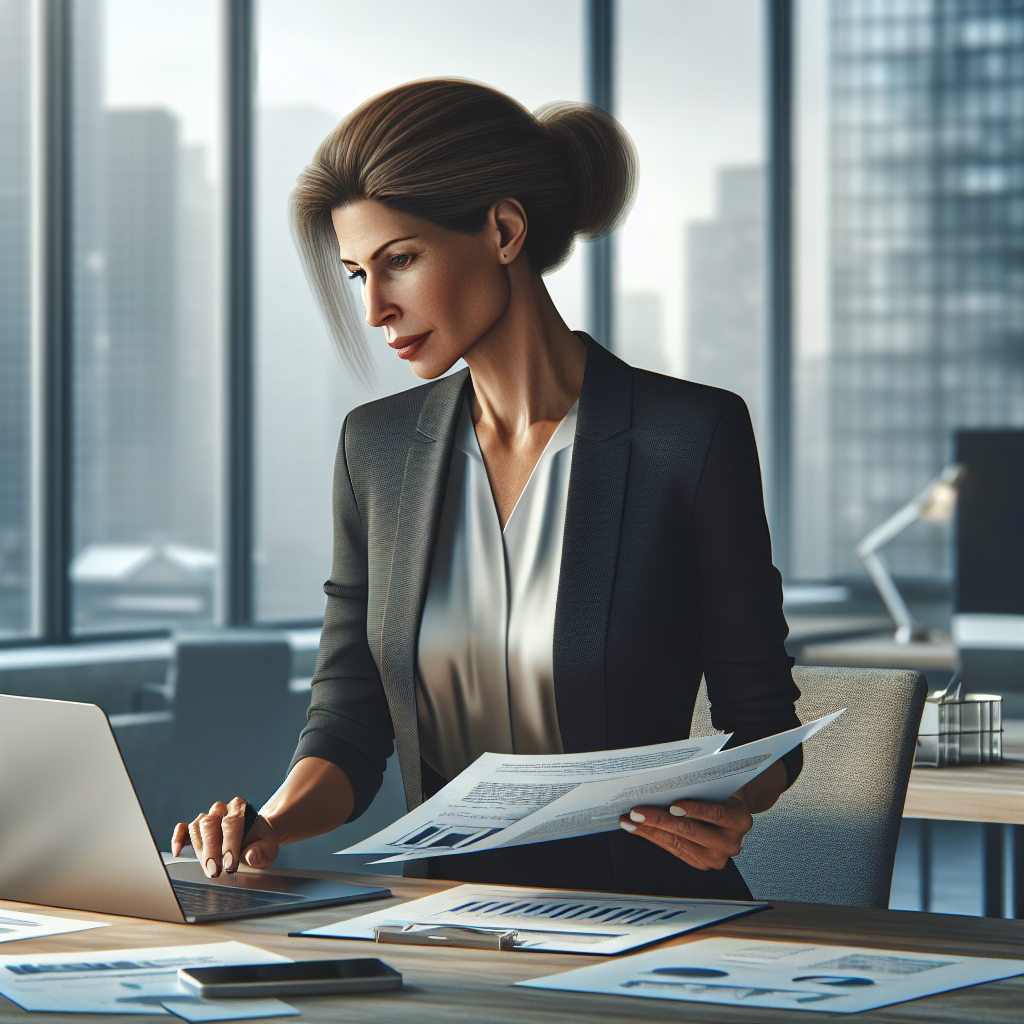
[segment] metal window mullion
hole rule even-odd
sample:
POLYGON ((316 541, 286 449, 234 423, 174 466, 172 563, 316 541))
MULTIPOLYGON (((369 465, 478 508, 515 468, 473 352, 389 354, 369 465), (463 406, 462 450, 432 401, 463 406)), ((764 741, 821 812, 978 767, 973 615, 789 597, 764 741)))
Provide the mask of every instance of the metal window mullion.
MULTIPOLYGON (((614 113, 614 30, 615 0, 587 0, 586 11, 586 101, 610 113, 614 113)), ((609 349, 613 346, 614 307, 613 302, 614 268, 614 249, 612 235, 587 244, 586 297, 590 333, 600 344, 609 349)))
POLYGON ((227 625, 245 625, 253 619, 254 459, 253 280, 253 118, 255 71, 254 0, 224 0, 225 107, 226 307, 226 473, 225 528, 222 547, 224 569, 223 588, 223 619, 227 625))
POLYGON ((793 237, 793 108, 794 0, 764 0, 766 52, 767 134, 766 217, 766 391, 768 447, 765 476, 768 518, 771 529, 774 561, 785 578, 791 573, 792 417, 793 237))
POLYGON ((73 57, 70 0, 44 0, 42 11, 42 128, 41 135, 42 199, 41 222, 42 244, 42 377, 41 540, 41 640, 50 643, 66 643, 72 631, 69 572, 72 522, 72 359, 73 303, 72 146, 73 116, 72 65, 73 57))

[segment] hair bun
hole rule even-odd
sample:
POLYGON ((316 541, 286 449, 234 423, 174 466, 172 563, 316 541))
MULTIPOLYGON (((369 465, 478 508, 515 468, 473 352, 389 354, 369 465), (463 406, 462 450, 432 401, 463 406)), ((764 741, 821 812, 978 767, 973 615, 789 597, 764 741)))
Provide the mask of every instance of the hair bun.
POLYGON ((637 179, 637 155, 632 140, 616 120, 598 107, 589 104, 560 102, 545 105, 535 112, 536 118, 547 130, 565 160, 576 200, 575 232, 588 239, 598 238, 614 230, 631 208, 635 196, 637 179))

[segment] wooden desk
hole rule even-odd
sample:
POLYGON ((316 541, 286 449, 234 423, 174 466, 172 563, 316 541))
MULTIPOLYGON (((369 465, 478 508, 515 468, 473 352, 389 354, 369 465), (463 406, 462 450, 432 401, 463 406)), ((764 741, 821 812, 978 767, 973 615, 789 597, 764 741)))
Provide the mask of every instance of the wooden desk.
MULTIPOLYGON (((73 917, 109 920, 111 927, 0 946, 3 952, 30 953, 99 950, 236 940, 297 959, 379 956, 404 975, 404 988, 399 992, 342 997, 332 996, 287 998, 303 1015, 293 1020, 395 1024, 485 1024, 574 1024, 579 1021, 626 1024, 649 1021, 729 1021, 747 1024, 835 1021, 835 1015, 746 1008, 517 989, 512 983, 599 962, 605 958, 573 955, 383 946, 354 941, 286 938, 286 933, 385 908, 386 900, 367 904, 223 924, 172 925, 74 912, 73 917)), ((772 910, 672 941, 680 944, 711 935, 885 947, 904 950, 1024 959, 1024 922, 812 905, 777 903, 772 910)), ((921 1024, 976 1022, 1019 1024, 1024 997, 1024 976, 939 995, 857 1015, 857 1021, 921 1024)), ((294 873, 387 885, 402 899, 416 898, 457 884, 391 877, 329 876, 312 872, 294 873)), ((30 1015, 0 997, 0 1021, 28 1024, 30 1015)), ((89 1024, 81 1015, 46 1014, 45 1024, 89 1024)), ((21 904, 0 904, 11 909, 39 911, 21 904)), ((132 1016, 115 1019, 130 1024, 132 1016)))
POLYGON ((975 765, 947 768, 916 768, 912 769, 903 816, 905 817, 1024 825, 1024 761, 1005 761, 997 765, 975 765))
POLYGON ((990 917, 1002 917, 1005 904, 1004 886, 1007 839, 1005 833, 1011 831, 1011 867, 1014 889, 1012 913, 1019 918, 1024 917, 1024 760, 1014 759, 995 765, 973 765, 950 768, 916 768, 912 770, 902 817, 921 819, 919 842, 921 905, 926 910, 932 905, 931 874, 933 838, 932 820, 969 821, 983 823, 983 853, 981 871, 983 912, 990 917))

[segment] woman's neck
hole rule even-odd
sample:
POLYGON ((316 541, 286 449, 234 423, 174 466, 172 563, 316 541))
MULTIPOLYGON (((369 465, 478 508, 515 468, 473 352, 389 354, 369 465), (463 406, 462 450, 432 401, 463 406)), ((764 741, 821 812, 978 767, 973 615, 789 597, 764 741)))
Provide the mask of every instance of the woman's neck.
POLYGON ((505 444, 517 447, 539 428, 545 433, 544 424, 553 430, 580 396, 586 361, 586 346, 565 324, 554 305, 542 278, 522 259, 508 268, 511 286, 508 307, 499 322, 465 356, 473 382, 472 417, 479 430, 481 425, 505 444))

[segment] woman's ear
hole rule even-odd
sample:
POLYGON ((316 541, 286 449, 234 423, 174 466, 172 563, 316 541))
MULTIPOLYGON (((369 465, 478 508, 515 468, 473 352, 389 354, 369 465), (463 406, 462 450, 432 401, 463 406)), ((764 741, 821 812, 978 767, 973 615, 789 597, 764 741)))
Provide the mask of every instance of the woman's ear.
POLYGON ((493 230, 498 249, 498 259, 501 264, 507 265, 515 260, 523 248, 528 228, 526 213, 519 201, 514 199, 504 199, 494 204, 489 211, 488 219, 493 230))

